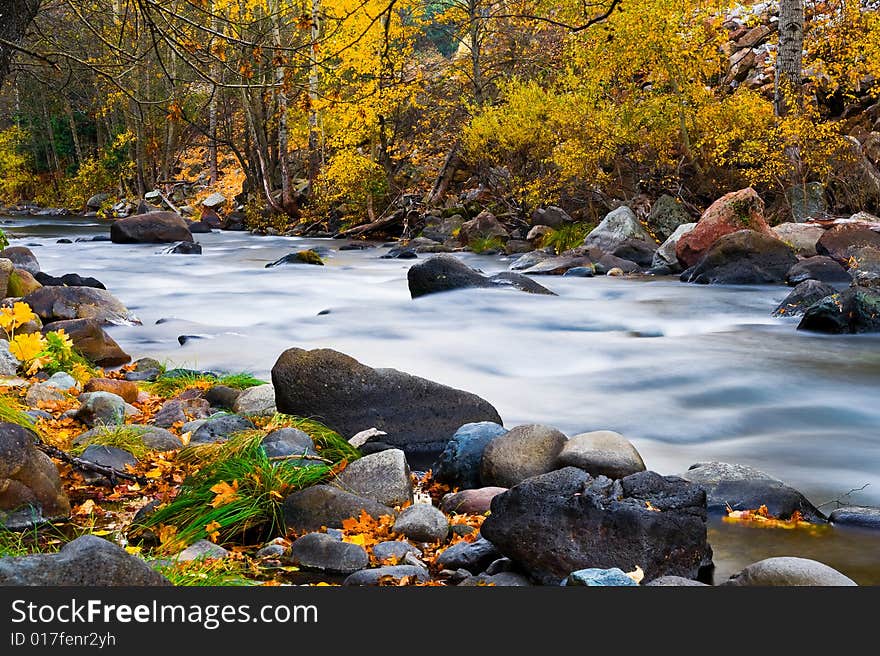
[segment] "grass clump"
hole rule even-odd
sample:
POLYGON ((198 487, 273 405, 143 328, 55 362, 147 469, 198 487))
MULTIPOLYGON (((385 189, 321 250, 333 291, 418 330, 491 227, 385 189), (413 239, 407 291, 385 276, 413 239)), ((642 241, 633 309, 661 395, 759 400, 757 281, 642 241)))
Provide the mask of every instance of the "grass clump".
POLYGON ((504 242, 498 237, 483 237, 472 239, 468 245, 472 252, 477 254, 481 254, 502 251, 504 250, 504 242))
POLYGON ((102 425, 95 429, 95 434, 91 436, 87 442, 76 444, 70 449, 71 454, 80 456, 88 446, 95 445, 107 447, 113 447, 127 451, 139 460, 145 458, 151 450, 143 442, 143 436, 149 431, 144 427, 133 425, 102 425))
POLYGON ((587 235, 593 230, 595 226, 589 223, 567 223, 555 228, 545 235, 541 242, 541 248, 551 247, 557 255, 582 245, 587 235))
POLYGON ((229 374, 216 375, 208 373, 182 370, 172 370, 159 376, 156 381, 143 383, 142 387, 150 393, 165 397, 171 396, 191 388, 207 389, 219 385, 241 390, 266 384, 266 381, 261 380, 246 372, 229 374))
POLYGON ((249 569, 246 564, 238 560, 224 559, 199 559, 191 561, 169 562, 165 561, 155 562, 151 564, 154 569, 166 577, 175 586, 199 587, 208 586, 242 586, 259 585, 259 582, 248 578, 249 569))
POLYGON ((324 458, 335 463, 345 460, 350 462, 360 458, 360 452, 338 433, 317 421, 311 419, 280 413, 275 413, 264 426, 265 431, 271 431, 286 427, 293 428, 303 431, 311 437, 319 454, 324 458))
POLYGON ((31 430, 35 430, 35 424, 33 419, 23 411, 23 406, 19 400, 13 397, 6 395, 0 395, 0 422, 12 423, 31 430))

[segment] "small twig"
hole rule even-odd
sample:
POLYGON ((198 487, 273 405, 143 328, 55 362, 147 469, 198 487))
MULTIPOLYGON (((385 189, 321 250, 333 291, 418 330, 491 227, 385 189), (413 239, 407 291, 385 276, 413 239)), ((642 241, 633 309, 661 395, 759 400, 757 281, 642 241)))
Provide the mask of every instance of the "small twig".
POLYGON ((817 508, 821 508, 832 503, 836 503, 839 508, 842 504, 841 500, 849 496, 855 492, 861 491, 868 487, 871 483, 867 483, 862 486, 858 488, 854 488, 850 490, 844 494, 836 498, 816 506, 817 508))
POLYGON ((278 456, 270 457, 269 460, 275 462, 290 460, 295 460, 299 459, 304 460, 309 460, 320 461, 328 464, 332 464, 332 461, 322 457, 314 455, 301 454, 292 454, 290 455, 278 456))
POLYGON ((74 456, 54 446, 48 445, 41 441, 37 441, 36 447, 49 456, 63 461, 82 471, 89 471, 103 475, 110 480, 111 485, 115 486, 118 479, 133 481, 145 486, 149 481, 144 477, 119 471, 113 468, 97 464, 74 456))

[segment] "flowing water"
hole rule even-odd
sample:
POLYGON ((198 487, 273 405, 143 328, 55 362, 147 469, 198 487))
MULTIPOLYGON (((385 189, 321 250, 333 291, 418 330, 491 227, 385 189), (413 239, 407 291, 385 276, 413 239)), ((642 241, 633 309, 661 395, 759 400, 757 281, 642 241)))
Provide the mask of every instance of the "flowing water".
MULTIPOLYGON (((685 285, 672 278, 648 279, 540 277, 558 296, 537 296, 506 290, 468 290, 410 300, 405 274, 414 261, 379 259, 385 248, 340 252, 337 240, 261 237, 231 232, 196 235, 205 250, 202 256, 162 255, 158 245, 119 245, 106 242, 56 243, 59 238, 74 239, 109 233, 107 223, 85 219, 16 216, 1 225, 16 245, 31 247, 46 273, 94 276, 142 319, 144 325, 109 327, 110 334, 134 357, 150 356, 180 366, 229 371, 248 371, 266 379, 278 355, 288 347, 337 349, 371 366, 395 368, 478 394, 496 406, 507 427, 528 422, 550 424, 569 434, 600 429, 618 430, 634 443, 650 468, 665 474, 679 473, 698 461, 721 460, 754 465, 799 489, 818 506, 868 484, 844 499, 848 503, 880 505, 880 336, 820 336, 796 332, 796 320, 771 318, 770 312, 789 290, 783 287, 726 287, 685 285), (301 265, 265 269, 267 263, 305 246, 331 249, 324 267, 301 265), (178 336, 193 336, 181 345, 178 336)), ((862 582, 880 584, 880 534, 837 529, 822 536, 715 525, 711 531, 717 566, 716 581, 763 556, 784 554, 818 558, 862 582)), ((507 269, 509 259, 465 254, 464 261, 488 273, 507 269)))

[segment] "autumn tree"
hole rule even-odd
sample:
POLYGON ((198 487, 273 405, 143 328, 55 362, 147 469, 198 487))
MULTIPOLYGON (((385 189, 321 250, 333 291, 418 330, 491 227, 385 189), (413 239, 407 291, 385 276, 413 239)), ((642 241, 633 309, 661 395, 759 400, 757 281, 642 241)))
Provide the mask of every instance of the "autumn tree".
POLYGON ((32 21, 39 11, 41 0, 4 0, 0 5, 0 85, 9 71, 12 56, 20 49, 27 30, 32 21))
POLYGON ((788 110, 788 105, 793 102, 797 102, 802 81, 802 56, 804 44, 804 13, 803 0, 779 0, 779 19, 778 23, 779 37, 775 69, 774 105, 777 116, 783 116, 788 110))

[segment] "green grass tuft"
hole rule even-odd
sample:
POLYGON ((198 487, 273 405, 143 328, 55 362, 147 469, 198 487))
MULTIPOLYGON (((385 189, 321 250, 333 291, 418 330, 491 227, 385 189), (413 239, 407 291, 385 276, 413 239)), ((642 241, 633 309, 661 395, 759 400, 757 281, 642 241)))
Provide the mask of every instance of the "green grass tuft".
POLYGON ((259 585, 259 582, 247 578, 248 570, 247 566, 242 562, 225 559, 217 560, 200 560, 181 562, 157 562, 151 563, 152 567, 171 581, 174 586, 242 586, 259 585))
POLYGON ((0 398, 0 422, 4 422, 16 424, 34 431, 35 427, 33 419, 23 411, 23 406, 19 400, 10 396, 2 395, 0 398))
POLYGON ((473 253, 480 254, 504 250, 504 243, 500 238, 496 237, 474 238, 468 245, 473 253))
POLYGON ((164 397, 172 396, 186 389, 195 387, 208 388, 218 385, 222 385, 236 389, 242 390, 257 386, 266 384, 266 381, 261 380, 248 373, 225 374, 217 377, 203 374, 191 373, 180 374, 182 375, 170 376, 161 375, 155 382, 142 383, 142 388, 151 393, 164 397))
POLYGON ((148 432, 145 428, 135 425, 125 425, 119 426, 103 425, 97 428, 99 432, 86 443, 74 445, 69 452, 75 455, 81 455, 89 445, 97 445, 122 449, 130 453, 139 460, 144 458, 151 451, 143 442, 142 438, 148 432))
POLYGON ((268 432, 279 428, 288 427, 298 429, 309 435, 313 440, 320 455, 330 461, 337 462, 344 460, 351 462, 360 457, 360 452, 338 433, 317 421, 310 419, 280 413, 276 413, 265 427, 268 432))
POLYGON ((541 248, 552 247, 557 255, 582 245, 586 236, 595 228, 595 225, 588 223, 568 223, 560 226, 545 235, 541 242, 541 248))

